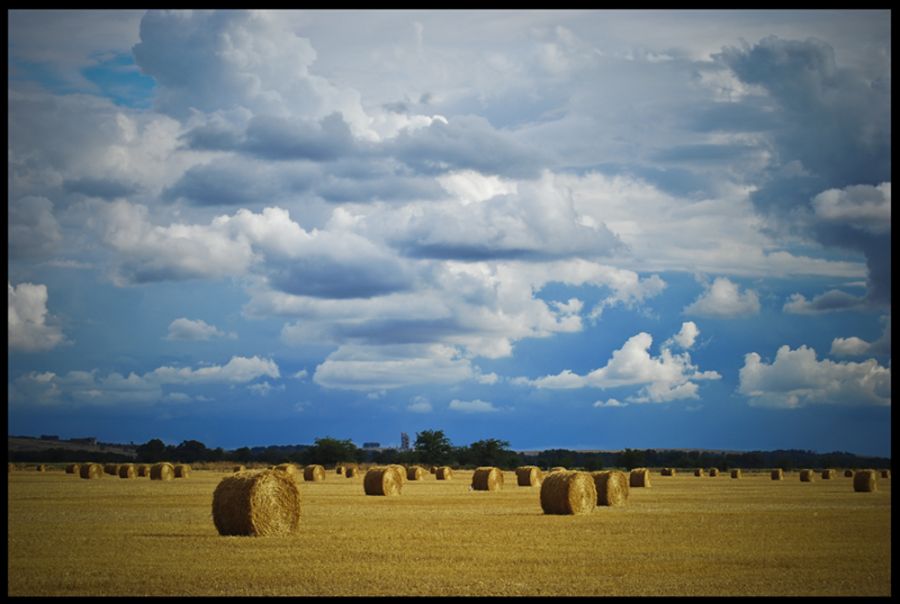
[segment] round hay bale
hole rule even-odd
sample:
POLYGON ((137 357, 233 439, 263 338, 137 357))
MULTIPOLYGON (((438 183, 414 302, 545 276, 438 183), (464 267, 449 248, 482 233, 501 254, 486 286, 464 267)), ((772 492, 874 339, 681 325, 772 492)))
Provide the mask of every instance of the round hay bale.
POLYGON ((234 473, 241 472, 246 470, 246 467, 243 465, 237 465, 232 467, 232 473, 234 473))
POLYGON ((35 467, 35 471, 40 472, 46 472, 48 467, 44 464, 37 464, 35 467))
POLYGON ((545 514, 560 514, 569 515, 590 513, 597 506, 597 492, 593 475, 586 472, 574 471, 556 471, 549 474, 542 482, 540 494, 540 501, 542 509, 545 514))
POLYGON ((502 489, 504 478, 502 471, 496 467, 480 467, 475 470, 473 474, 471 486, 473 490, 490 491, 496 491, 502 489))
POLYGON ((889 470, 882 470, 881 472, 881 476, 882 478, 889 479, 891 476, 891 474, 889 470))
POLYGON ((856 471, 853 478, 853 486, 855 492, 872 492, 877 490, 876 470, 865 469, 856 471))
POLYGON ((435 475, 437 480, 448 480, 452 479, 452 469, 448 466, 441 466, 436 468, 435 475))
POLYGON ((346 466, 342 465, 336 465, 335 470, 336 474, 340 475, 344 475, 345 474, 346 466))
POLYGON ((568 469, 562 466, 556 466, 551 468, 550 468, 549 472, 566 471, 568 469))
POLYGON ((76 464, 72 463, 74 464, 68 464, 65 468, 65 473, 68 474, 78 474, 80 470, 80 464, 76 464))
POLYGON ((175 468, 171 463, 165 462, 155 463, 151 468, 150 475, 151 480, 173 480, 175 476, 175 468))
POLYGON ((114 476, 118 476, 118 464, 104 464, 103 469, 104 473, 114 476))
POLYGON ((704 475, 705 473, 703 469, 701 468, 696 468, 694 472, 694 476, 699 477, 705 476, 704 475))
POLYGON ((101 479, 105 472, 100 464, 94 463, 87 463, 81 465, 79 472, 80 478, 87 479, 101 479))
POLYGON ((636 468, 631 470, 629 477, 629 487, 645 487, 649 488, 651 486, 650 479, 650 473, 648 469, 644 468, 636 468))
POLYGON ((186 464, 179 464, 174 466, 174 478, 189 478, 191 471, 191 467, 186 464))
POLYGON ((540 468, 536 466, 521 466, 516 468, 517 486, 540 486, 543 477, 540 468))
POLYGON ((272 536, 293 534, 298 530, 300 523, 300 490, 297 482, 287 471, 263 470, 259 472, 245 472, 233 474, 222 479, 213 494, 212 513, 215 526, 220 535, 272 536))
POLYGON ((824 469, 822 472, 822 479, 826 480, 830 480, 836 476, 836 471, 833 469, 824 469))
POLYGON ((661 475, 664 476, 675 476, 677 471, 673 468, 663 468, 661 471, 661 475))
POLYGON ((299 481, 303 473, 298 466, 292 463, 284 463, 278 465, 274 467, 275 470, 287 473, 290 476, 294 479, 299 481))
POLYGON ((401 494, 403 484, 401 475, 395 466, 377 466, 369 469, 364 476, 364 491, 366 495, 385 496, 396 496, 401 494))
POLYGON ((854 471, 849 469, 846 469, 844 472, 844 477, 854 477, 854 471))
POLYGON ((733 479, 738 479, 742 478, 742 473, 741 469, 732 469, 730 473, 730 477, 733 479))
POLYGON ((141 464, 137 466, 137 473, 138 477, 149 477, 152 466, 148 464, 141 464))
POLYGON ((403 465, 397 464, 391 464, 386 467, 392 468, 396 471, 399 477, 401 484, 405 484, 407 480, 407 469, 403 465))
POLYGON ((345 471, 345 475, 348 479, 359 475, 361 470, 356 466, 348 466, 345 471))
POLYGON ((436 473, 438 466, 432 465, 430 466, 429 467, 429 472, 432 474, 436 474, 436 473))
POLYGON ((305 481, 324 481, 326 477, 325 468, 321 465, 315 464, 312 464, 305 466, 303 476, 305 481))
POLYGON ((118 474, 119 478, 137 478, 137 471, 135 465, 130 463, 128 464, 122 464, 119 466, 119 470, 118 474))
POLYGON ((596 505, 600 506, 617 506, 624 505, 629 495, 629 478, 624 472, 615 470, 593 472, 592 476, 594 480, 597 495, 596 505))
POLYGON ((425 475, 425 469, 419 466, 412 466, 407 469, 407 480, 419 480, 423 479, 425 475))
POLYGON ((716 477, 720 474, 718 468, 710 468, 709 471, 709 476, 712 477, 716 477))
POLYGON ((804 469, 800 471, 800 482, 814 482, 814 474, 813 470, 809 469, 804 469))
POLYGON ((782 480, 783 478, 783 470, 779 468, 771 470, 771 479, 774 480, 782 480))

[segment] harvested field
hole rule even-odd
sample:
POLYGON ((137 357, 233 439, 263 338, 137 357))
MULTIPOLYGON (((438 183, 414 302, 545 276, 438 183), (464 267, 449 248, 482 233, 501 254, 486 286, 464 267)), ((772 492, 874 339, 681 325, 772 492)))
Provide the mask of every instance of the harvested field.
MULTIPOLYGON (((62 472, 13 472, 8 477, 8 596, 456 596, 891 596, 891 480, 879 478, 878 491, 855 493, 850 480, 772 482, 768 472, 745 472, 742 480, 706 481, 682 474, 659 482, 650 489, 631 489, 626 506, 598 507, 583 515, 546 515, 541 510, 538 489, 508 488, 489 494, 470 491, 472 470, 457 470, 453 481, 424 480, 407 482, 400 497, 366 497, 359 481, 298 482, 303 520, 294 535, 264 537, 220 536, 212 520, 212 494, 224 475, 219 471, 195 469, 189 480, 74 480, 62 472), (415 581, 398 581, 396 569, 415 569, 415 581)), ((515 473, 506 471, 506 481, 515 481, 515 473)))

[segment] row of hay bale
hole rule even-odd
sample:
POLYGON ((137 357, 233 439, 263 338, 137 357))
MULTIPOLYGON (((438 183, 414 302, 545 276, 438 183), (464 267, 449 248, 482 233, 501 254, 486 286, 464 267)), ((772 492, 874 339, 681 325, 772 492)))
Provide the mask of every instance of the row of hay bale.
POLYGON ((84 479, 98 479, 106 475, 110 475, 125 478, 148 477, 152 480, 171 480, 175 478, 186 478, 190 476, 191 470, 190 466, 186 464, 173 464, 166 461, 154 464, 110 464, 102 465, 98 463, 70 464, 65 467, 66 474, 75 474, 84 479))

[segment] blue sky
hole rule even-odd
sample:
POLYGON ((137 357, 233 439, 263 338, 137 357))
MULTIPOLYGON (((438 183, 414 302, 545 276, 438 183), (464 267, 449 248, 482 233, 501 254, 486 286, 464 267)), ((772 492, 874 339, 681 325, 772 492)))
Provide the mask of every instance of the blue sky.
POLYGON ((48 433, 118 442, 201 440, 210 447, 307 443, 324 436, 398 446, 400 433, 442 428, 455 445, 499 437, 516 449, 716 448, 742 450, 787 448, 891 455, 890 256, 891 218, 890 11, 181 11, 8 11, 8 433, 48 433))

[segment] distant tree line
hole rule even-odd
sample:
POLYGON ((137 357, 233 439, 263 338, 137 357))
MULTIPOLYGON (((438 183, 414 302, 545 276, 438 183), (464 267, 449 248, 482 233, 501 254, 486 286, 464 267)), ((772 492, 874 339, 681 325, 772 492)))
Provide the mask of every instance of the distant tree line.
POLYGON ((166 461, 189 463, 225 461, 229 462, 274 464, 285 463, 334 465, 340 462, 440 465, 467 468, 494 466, 509 470, 521 465, 536 465, 543 468, 558 466, 592 471, 607 468, 653 467, 743 469, 781 468, 787 470, 811 467, 890 468, 890 458, 861 456, 846 452, 817 453, 803 450, 787 450, 736 452, 717 452, 694 450, 627 449, 617 452, 592 452, 552 449, 529 455, 510 450, 508 441, 493 439, 478 440, 466 446, 454 446, 441 430, 426 430, 417 434, 413 447, 408 450, 389 449, 371 450, 359 448, 351 441, 329 437, 317 438, 314 445, 281 445, 225 450, 220 447, 211 449, 198 440, 186 440, 176 446, 164 444, 160 439, 153 439, 136 447, 136 459, 118 453, 71 450, 56 448, 39 451, 9 451, 9 462, 73 462, 91 460, 102 462, 136 461, 143 463, 166 461))

